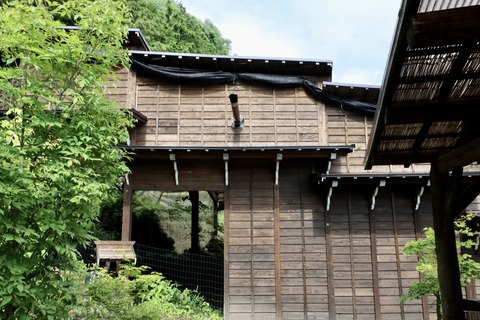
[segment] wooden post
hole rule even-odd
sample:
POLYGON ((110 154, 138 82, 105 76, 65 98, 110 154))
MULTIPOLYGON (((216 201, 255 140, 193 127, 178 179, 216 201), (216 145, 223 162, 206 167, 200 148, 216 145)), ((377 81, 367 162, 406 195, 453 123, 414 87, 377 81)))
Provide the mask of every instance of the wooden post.
POLYGON ((462 168, 454 169, 450 177, 449 172, 440 172, 435 161, 431 166, 431 170, 430 174, 431 180, 432 204, 433 212, 433 221, 435 233, 435 238, 439 281, 443 315, 443 320, 454 320, 465 319, 462 301, 462 293, 460 281, 460 274, 458 262, 454 224, 456 202, 458 197, 460 180, 462 175, 462 168))
POLYGON ((132 217, 132 210, 133 194, 133 190, 129 184, 125 183, 124 189, 123 202, 122 228, 121 239, 123 241, 131 241, 132 217))
POLYGON ((199 234, 199 191, 189 191, 189 198, 191 202, 192 206, 191 219, 191 248, 190 252, 195 253, 200 253, 199 234))

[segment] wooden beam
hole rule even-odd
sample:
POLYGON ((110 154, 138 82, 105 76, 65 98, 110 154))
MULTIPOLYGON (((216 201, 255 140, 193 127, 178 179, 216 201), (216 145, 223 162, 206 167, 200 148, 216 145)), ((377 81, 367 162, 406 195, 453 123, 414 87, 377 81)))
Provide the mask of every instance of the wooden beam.
POLYGON ((431 164, 431 182, 433 221, 435 233, 435 239, 439 281, 443 315, 443 320, 456 320, 465 319, 462 302, 462 290, 460 282, 460 274, 457 254, 453 212, 455 207, 455 200, 458 196, 458 192, 462 171, 457 169, 453 171, 451 177, 448 172, 439 172, 436 162, 431 164))
POLYGON ((459 44, 480 37, 480 6, 466 6, 464 7, 445 10, 440 10, 422 13, 417 14, 412 21, 410 28, 409 46, 413 48, 438 46, 452 44, 459 44))
POLYGON ((199 225, 199 191, 189 191, 189 199, 192 205, 191 220, 191 244, 190 253, 200 253, 200 245, 199 234, 200 230, 199 225))
POLYGON ((480 312, 480 300, 471 300, 463 299, 463 307, 465 311, 473 311, 480 312))
POLYGON ((423 123, 421 128, 419 132, 415 138, 415 141, 412 147, 412 151, 416 154, 419 150, 422 144, 426 138, 432 125, 432 122, 426 122, 424 123, 423 123))
POLYGON ((274 224, 275 262, 275 302, 276 320, 282 320, 282 285, 281 281, 282 277, 281 270, 281 258, 280 235, 280 191, 278 185, 274 185, 274 224))
POLYGON ((439 156, 438 161, 438 168, 439 172, 443 173, 448 172, 452 170, 457 167, 463 167, 472 163, 480 159, 480 137, 443 155, 439 156))
POLYGON ((131 241, 132 219, 132 212, 133 194, 133 190, 130 184, 126 183, 125 182, 123 197, 122 221, 122 228, 121 241, 131 241))
POLYGON ((480 103, 479 97, 472 98, 450 99, 445 101, 435 100, 394 103, 390 106, 386 112, 385 124, 403 124, 422 123, 427 120, 432 122, 449 121, 459 121, 480 116, 480 111, 478 107, 480 103))

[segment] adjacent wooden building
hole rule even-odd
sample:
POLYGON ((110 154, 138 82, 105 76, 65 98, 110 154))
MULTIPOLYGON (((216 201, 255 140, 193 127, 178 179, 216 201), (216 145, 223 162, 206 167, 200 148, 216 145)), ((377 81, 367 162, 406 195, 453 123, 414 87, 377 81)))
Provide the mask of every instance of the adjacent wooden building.
MULTIPOLYGON (((383 165, 364 170, 364 159, 380 87, 331 83, 332 61, 162 53, 150 51, 139 30, 131 29, 130 36, 132 67, 118 70, 118 79, 108 88, 112 98, 131 111, 137 122, 130 134, 130 143, 126 148, 132 152, 131 173, 125 179, 122 241, 131 240, 131 204, 134 191, 141 190, 181 191, 216 191, 225 196, 225 294, 224 310, 226 319, 342 319, 435 319, 433 300, 401 303, 399 297, 420 276, 415 269, 416 258, 403 256, 401 251, 404 244, 421 236, 423 227, 433 225, 428 165, 383 165)), ((464 180, 474 179, 476 174, 474 168, 464 174, 464 180)), ((476 298, 477 290, 473 286, 464 292, 471 298, 476 298)))

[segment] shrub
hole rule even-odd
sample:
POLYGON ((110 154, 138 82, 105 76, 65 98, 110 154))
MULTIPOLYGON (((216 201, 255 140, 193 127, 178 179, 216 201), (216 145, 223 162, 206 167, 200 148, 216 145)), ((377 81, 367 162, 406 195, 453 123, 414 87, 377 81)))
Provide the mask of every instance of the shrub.
POLYGON ((197 292, 189 289, 182 290, 174 283, 165 279, 160 273, 148 272, 148 266, 136 267, 129 264, 121 265, 121 269, 116 277, 106 273, 103 269, 94 269, 89 275, 87 272, 77 275, 77 285, 74 291, 77 298, 77 304, 73 306, 70 314, 71 318, 76 320, 85 319, 127 319, 131 320, 184 319, 201 320, 205 319, 218 320, 223 319, 221 311, 212 309, 197 292))

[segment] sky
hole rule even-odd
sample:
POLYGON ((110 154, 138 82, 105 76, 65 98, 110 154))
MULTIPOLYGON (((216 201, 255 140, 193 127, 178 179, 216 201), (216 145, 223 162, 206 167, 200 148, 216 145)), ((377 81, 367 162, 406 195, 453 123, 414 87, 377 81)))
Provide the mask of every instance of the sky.
POLYGON ((186 8, 187 12, 202 20, 210 20, 220 31, 223 37, 231 40, 232 55, 265 58, 313 59, 333 62, 332 82, 359 85, 381 85, 397 21, 401 0, 243 0, 239 1, 223 0, 177 0, 186 8))

